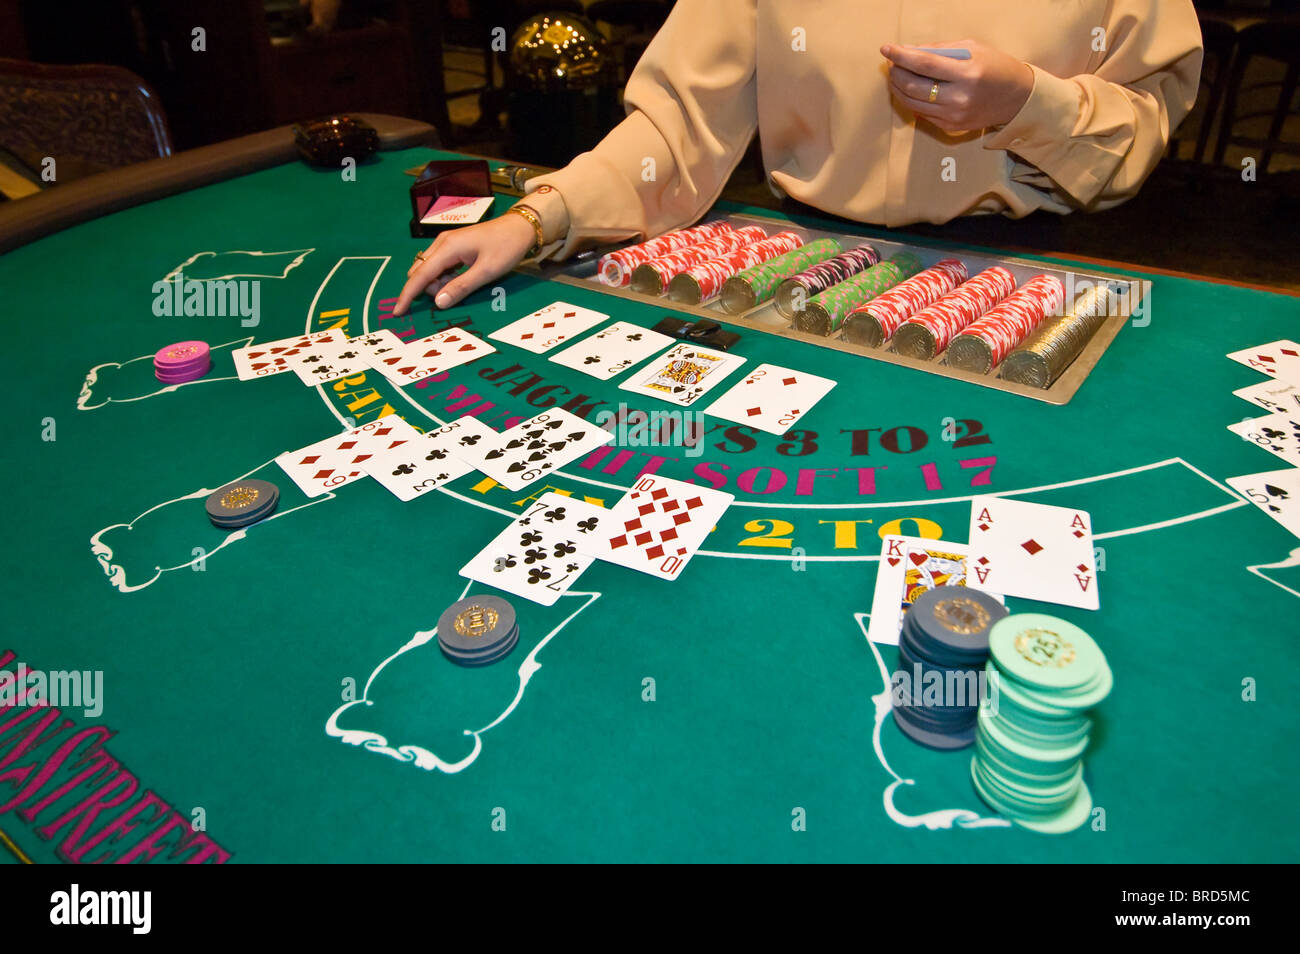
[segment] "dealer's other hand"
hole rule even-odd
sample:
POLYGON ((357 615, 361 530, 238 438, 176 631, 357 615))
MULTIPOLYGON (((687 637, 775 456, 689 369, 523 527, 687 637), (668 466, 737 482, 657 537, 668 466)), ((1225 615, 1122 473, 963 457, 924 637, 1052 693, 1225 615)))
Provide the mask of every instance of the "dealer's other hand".
POLYGON ((487 222, 441 233, 422 254, 423 262, 417 259, 408 270, 406 281, 392 314, 404 315, 416 297, 423 292, 434 296, 435 305, 441 309, 450 308, 474 290, 506 273, 520 262, 535 241, 535 232, 527 220, 518 214, 506 214, 487 222), (452 271, 462 265, 469 266, 459 274, 452 271))
POLYGON ((887 44, 879 51, 890 62, 889 79, 892 95, 915 114, 924 117, 944 131, 956 132, 1001 126, 1011 121, 1023 106, 1033 89, 1034 75, 1029 65, 1004 52, 975 41, 965 41, 926 44, 938 48, 965 48, 971 52, 970 60, 958 60, 894 44, 887 44), (929 101, 936 82, 938 95, 934 102, 929 101))

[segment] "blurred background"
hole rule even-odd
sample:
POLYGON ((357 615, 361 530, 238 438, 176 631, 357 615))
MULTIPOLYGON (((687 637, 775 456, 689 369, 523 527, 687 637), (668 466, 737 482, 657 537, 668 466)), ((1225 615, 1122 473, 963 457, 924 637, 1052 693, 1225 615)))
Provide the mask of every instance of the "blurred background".
MULTIPOLYGON (((60 162, 60 181, 306 119, 352 111, 380 112, 424 120, 437 127, 443 147, 527 164, 557 166, 595 143, 622 118, 621 92, 630 71, 673 5, 670 0, 277 0, 0 0, 0 173, 27 179, 32 190, 47 187, 30 173, 84 113, 98 118, 78 139, 75 163, 60 162), (560 23, 570 43, 561 57, 537 38, 560 23)), ((974 219, 908 230, 963 242, 1068 253, 1300 289, 1300 265, 1294 253, 1300 207, 1300 0, 1197 0, 1207 54, 1198 103, 1140 196, 1118 209, 1094 215, 1034 215, 1022 221, 974 219)), ((723 197, 769 208, 781 205, 765 183, 756 140, 729 183, 723 197)))

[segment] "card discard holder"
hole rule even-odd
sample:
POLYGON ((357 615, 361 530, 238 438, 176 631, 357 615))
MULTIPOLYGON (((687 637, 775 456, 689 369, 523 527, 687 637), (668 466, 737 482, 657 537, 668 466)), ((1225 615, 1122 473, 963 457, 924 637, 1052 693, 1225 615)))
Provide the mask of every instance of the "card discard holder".
POLYGON ((741 339, 739 334, 725 330, 715 321, 703 317, 694 322, 671 316, 666 316, 653 326, 652 330, 680 340, 693 342, 701 346, 726 351, 741 339))
POLYGON ((433 237, 447 229, 473 224, 487 218, 491 211, 494 199, 487 160, 434 160, 427 164, 410 188, 413 216, 410 223, 411 237, 433 237))

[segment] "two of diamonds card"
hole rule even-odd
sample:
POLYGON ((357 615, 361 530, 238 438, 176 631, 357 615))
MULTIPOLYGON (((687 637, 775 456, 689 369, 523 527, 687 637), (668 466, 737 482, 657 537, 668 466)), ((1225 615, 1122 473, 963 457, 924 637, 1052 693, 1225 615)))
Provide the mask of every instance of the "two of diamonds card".
POLYGON ((281 454, 275 461, 308 497, 318 496, 366 476, 364 465, 373 457, 419 439, 420 433, 395 413, 299 449, 281 454))
POLYGON ((455 452, 471 466, 513 491, 519 490, 586 453, 613 440, 614 434, 559 408, 546 411, 500 434, 493 433, 493 438, 468 447, 458 447, 455 452))
POLYGON ((550 491, 541 496, 460 571, 461 575, 544 605, 553 605, 593 561, 590 542, 603 533, 605 523, 612 518, 610 510, 550 491))
POLYGON ((968 586, 994 594, 1014 596, 1094 610, 1099 608, 1091 518, 1085 511, 979 495, 972 499, 969 545, 966 563, 968 586))
POLYGON ((608 319, 609 315, 563 302, 555 302, 490 334, 490 339, 515 345, 536 354, 542 354, 583 332, 608 319))
POLYGON ((733 355, 684 343, 675 346, 626 382, 620 385, 620 389, 670 402, 682 406, 688 406, 718 385, 727 376, 742 365, 746 359, 733 355))
POLYGON ((557 353, 550 360, 601 380, 607 380, 671 345, 674 340, 666 335, 626 322, 619 321, 580 342, 557 353))
POLYGON ((928 538, 889 535, 883 537, 873 598, 868 637, 874 643, 893 645, 898 643, 904 614, 921 594, 938 586, 966 586, 968 549, 966 545, 928 538))
POLYGON ((769 364, 761 364, 704 410, 708 414, 781 436, 789 430, 836 386, 835 381, 807 373, 769 364))
POLYGON ((733 495, 653 474, 647 474, 640 477, 629 491, 612 509, 590 551, 596 558, 668 580, 676 579, 734 499, 733 495))

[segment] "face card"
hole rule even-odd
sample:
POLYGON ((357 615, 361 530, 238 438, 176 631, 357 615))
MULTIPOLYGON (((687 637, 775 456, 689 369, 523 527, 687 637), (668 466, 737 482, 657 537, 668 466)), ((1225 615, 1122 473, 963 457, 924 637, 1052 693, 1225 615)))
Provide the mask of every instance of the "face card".
POLYGON ((291 359, 308 354, 317 343, 324 344, 342 340, 344 336, 332 329, 312 334, 287 338, 233 350, 231 354, 240 380, 250 380, 254 378, 272 375, 291 370, 291 359))
POLYGON ((490 334, 489 338, 517 346, 537 354, 542 354, 583 332, 608 319, 609 315, 563 302, 555 302, 490 334))
POLYGON ((543 495, 534 502, 500 534, 459 571, 461 575, 546 606, 554 605, 593 561, 593 557, 583 552, 608 519, 609 511, 587 502, 551 492, 543 495))
POLYGON ((1253 368, 1273 378, 1295 384, 1300 384, 1300 345, 1293 341, 1283 339, 1253 348, 1244 349, 1227 355, 1229 359, 1253 368))
POLYGON ((1300 538, 1300 469, 1290 468, 1280 470, 1232 478, 1225 481, 1236 491, 1258 507, 1296 536, 1300 538))
POLYGON ((561 409, 551 409, 496 436, 496 442, 486 441, 458 452, 469 464, 512 491, 520 490, 573 460, 613 439, 610 432, 561 409))
POLYGON ((1282 412, 1229 425, 1228 429, 1245 440, 1267 450, 1294 466, 1300 466, 1300 413, 1282 412))
POLYGON ((613 508, 591 551, 597 558, 667 580, 676 579, 734 499, 733 495, 653 474, 642 475, 613 508))
POLYGON ((898 644, 904 614, 923 592, 941 585, 966 586, 967 545, 934 539, 900 536, 884 536, 873 598, 868 637, 872 642, 890 645, 898 644))
POLYGON ((1091 519, 1086 511, 979 495, 972 499, 967 585, 979 590, 1095 610, 1099 608, 1091 519))
POLYGON ((1300 413, 1300 385, 1273 379, 1267 379, 1233 392, 1234 395, 1257 405, 1271 412, 1288 412, 1293 414, 1300 413))
POLYGON ((462 417, 412 440, 376 453, 362 465, 366 472, 403 501, 409 501, 472 471, 473 467, 456 453, 458 447, 470 447, 480 442, 495 441, 500 435, 487 425, 473 417, 462 417))
POLYGON ((688 406, 715 387, 729 374, 743 364, 745 359, 740 357, 683 343, 673 347, 628 381, 620 385, 620 389, 670 402, 682 406, 688 406))
POLYGON ((601 380, 608 380, 672 344, 674 340, 666 335, 626 322, 619 321, 548 359, 601 380))
POLYGON ((761 364, 750 372, 745 378, 704 409, 704 413, 739 423, 780 436, 789 430, 836 386, 836 381, 803 372, 768 364, 761 364))
POLYGON ((466 363, 496 351, 495 347, 474 335, 457 328, 451 328, 412 342, 398 353, 378 357, 373 366, 394 383, 400 385, 410 384, 466 363))

